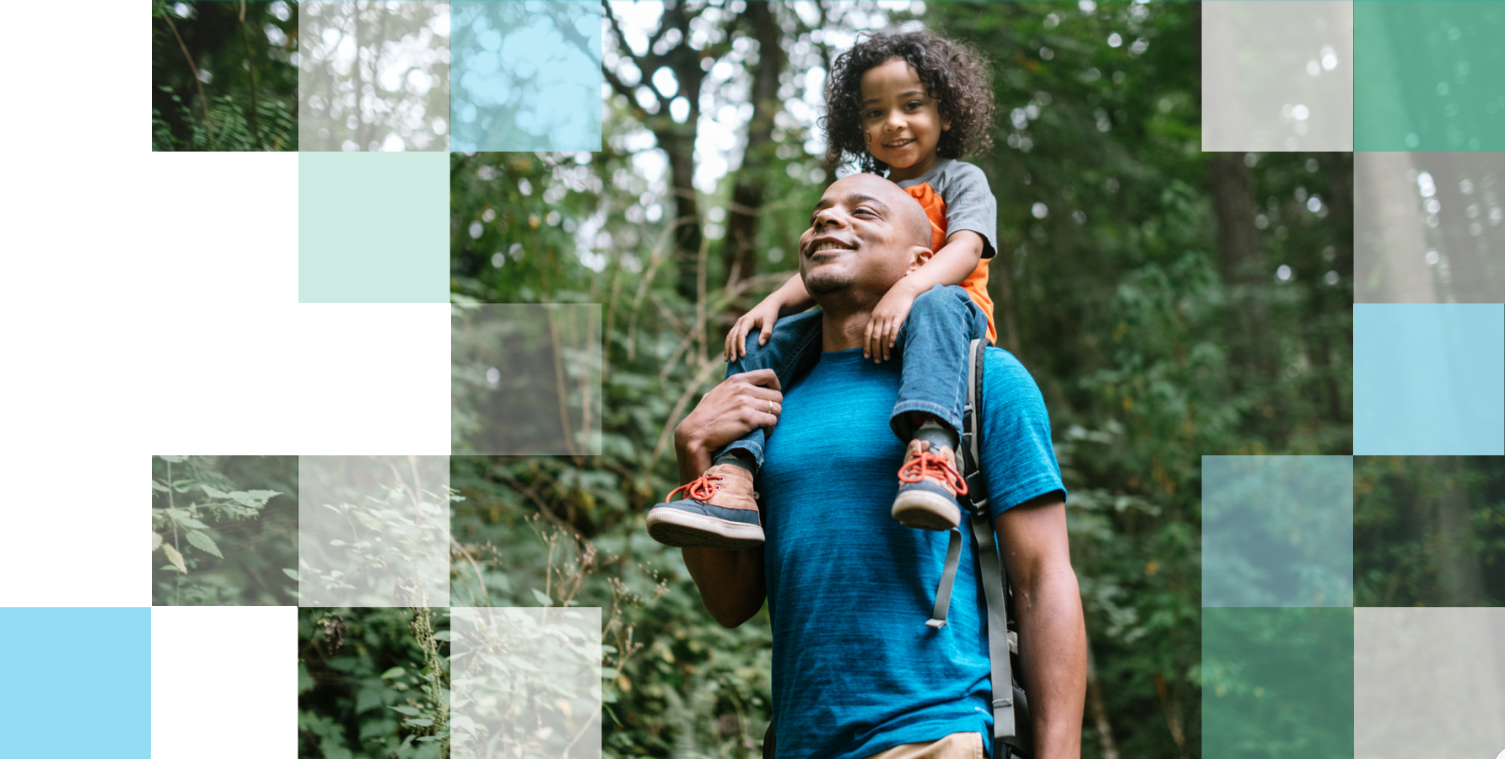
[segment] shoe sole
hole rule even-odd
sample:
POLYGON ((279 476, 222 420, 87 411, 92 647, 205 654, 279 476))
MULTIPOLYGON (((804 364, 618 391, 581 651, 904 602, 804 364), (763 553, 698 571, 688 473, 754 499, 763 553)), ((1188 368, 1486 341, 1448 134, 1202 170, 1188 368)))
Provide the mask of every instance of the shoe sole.
POLYGON ((763 529, 757 525, 736 522, 670 509, 653 509, 647 517, 648 533, 654 540, 672 547, 707 547, 725 550, 740 550, 762 546, 765 540, 763 529))
POLYGON ((940 495, 922 490, 908 490, 897 497, 891 512, 892 516, 902 524, 908 527, 933 531, 948 531, 956 528, 960 523, 960 509, 940 495))

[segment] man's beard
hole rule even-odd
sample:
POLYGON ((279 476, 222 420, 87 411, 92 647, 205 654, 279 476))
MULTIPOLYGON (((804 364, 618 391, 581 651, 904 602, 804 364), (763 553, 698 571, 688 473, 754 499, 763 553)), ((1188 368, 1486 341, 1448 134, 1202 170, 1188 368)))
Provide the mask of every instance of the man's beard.
POLYGON ((819 272, 814 273, 807 273, 804 277, 804 282, 807 292, 814 296, 826 295, 837 292, 849 285, 849 280, 833 273, 819 272))

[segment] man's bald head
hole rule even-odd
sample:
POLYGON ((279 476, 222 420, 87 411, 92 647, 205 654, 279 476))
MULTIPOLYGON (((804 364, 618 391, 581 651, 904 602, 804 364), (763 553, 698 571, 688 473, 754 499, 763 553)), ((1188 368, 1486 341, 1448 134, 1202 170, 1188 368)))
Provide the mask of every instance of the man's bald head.
POLYGON ((931 226, 929 218, 920 202, 893 182, 874 174, 860 173, 843 178, 837 183, 853 181, 863 187, 865 191, 876 192, 880 200, 890 205, 897 213, 895 221, 908 243, 929 248, 932 241, 931 226))
POLYGON ((871 174, 853 174, 830 185, 813 211, 811 228, 801 238, 800 270, 808 291, 827 310, 837 301, 850 302, 854 308, 871 307, 899 280, 923 260, 931 245, 931 223, 919 202, 891 181, 871 174))

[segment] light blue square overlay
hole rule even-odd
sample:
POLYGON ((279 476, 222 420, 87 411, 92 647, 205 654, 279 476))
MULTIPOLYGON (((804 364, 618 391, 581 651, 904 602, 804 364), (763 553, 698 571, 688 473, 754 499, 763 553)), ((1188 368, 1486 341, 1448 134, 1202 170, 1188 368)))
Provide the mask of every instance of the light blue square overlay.
POLYGON ((6 688, 0 688, 0 708, 11 727, 0 755, 19 757, 109 757, 121 759, 149 759, 151 751, 151 609, 141 608, 0 608, 0 648, 10 653, 5 669, 6 688))
POLYGON ((525 2, 498 2, 482 0, 455 0, 451 5, 451 150, 457 152, 482 151, 601 151, 602 136, 602 4, 577 0, 529 0, 525 2))
POLYGON ((1505 304, 1354 304, 1354 426, 1354 455, 1505 455, 1505 304))
POLYGON ((1353 603, 1353 459, 1349 456, 1203 456, 1202 465, 1202 607, 1344 607, 1353 603))

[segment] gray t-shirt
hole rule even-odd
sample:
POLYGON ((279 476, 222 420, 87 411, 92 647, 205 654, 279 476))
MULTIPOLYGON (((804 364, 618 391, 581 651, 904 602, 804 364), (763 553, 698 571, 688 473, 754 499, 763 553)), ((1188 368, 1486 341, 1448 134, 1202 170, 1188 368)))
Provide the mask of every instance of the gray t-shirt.
POLYGON ((949 236, 963 230, 973 231, 983 237, 986 244, 981 258, 991 258, 996 252, 997 205, 983 170, 972 164, 943 157, 928 171, 918 178, 896 182, 902 189, 928 183, 945 203, 947 224, 945 233, 949 236))

